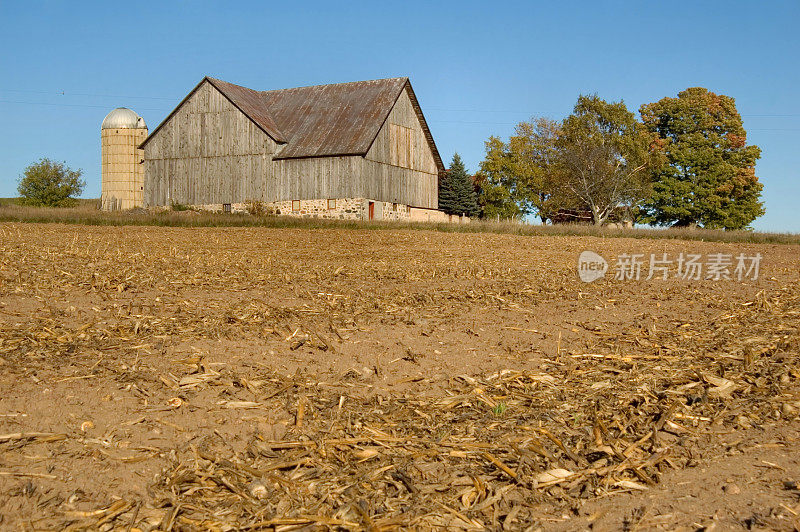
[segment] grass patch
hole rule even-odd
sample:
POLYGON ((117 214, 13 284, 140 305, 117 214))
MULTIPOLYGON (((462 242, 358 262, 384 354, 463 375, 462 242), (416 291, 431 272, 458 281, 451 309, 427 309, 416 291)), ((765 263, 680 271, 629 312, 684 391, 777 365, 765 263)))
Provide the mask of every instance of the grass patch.
POLYGON ((107 212, 99 210, 99 199, 80 199, 76 207, 53 208, 20 206, 11 198, 0 198, 0 222, 53 223, 110 226, 134 225, 139 226, 191 227, 259 227, 282 228, 370 230, 391 229, 430 230, 453 233, 490 233, 529 236, 590 236, 604 238, 634 238, 780 244, 800 244, 800 234, 677 228, 662 229, 640 228, 610 228, 581 225, 529 225, 506 222, 474 221, 468 224, 334 220, 285 216, 256 216, 244 214, 201 212, 190 210, 167 210, 151 211, 140 209, 117 212, 107 212))
MULTIPOLYGON (((100 206, 100 200, 97 198, 73 198, 73 205, 69 207, 59 207, 56 209, 68 209, 72 210, 77 209, 84 210, 97 211, 100 206)), ((15 197, 9 198, 0 198, 0 208, 17 206, 22 208, 23 206, 19 198, 15 197)))
POLYGON ((503 416, 507 409, 507 406, 505 402, 499 402, 492 410, 494 416, 499 417, 503 416))

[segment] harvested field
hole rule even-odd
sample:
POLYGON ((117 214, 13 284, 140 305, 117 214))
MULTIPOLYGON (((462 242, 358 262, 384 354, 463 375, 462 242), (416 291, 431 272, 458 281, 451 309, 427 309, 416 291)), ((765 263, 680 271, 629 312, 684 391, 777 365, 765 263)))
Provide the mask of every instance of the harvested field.
POLYGON ((800 246, 670 240, 333 229, 115 227, 9 223, 0 225, 0 523, 3 529, 196 530, 331 530, 477 529, 510 530, 758 529, 795 530, 800 526, 800 365, 800 246), (609 259, 624 253, 762 254, 759 279, 690 281, 678 279, 603 280, 586 285, 576 277, 577 256, 588 248, 609 259))

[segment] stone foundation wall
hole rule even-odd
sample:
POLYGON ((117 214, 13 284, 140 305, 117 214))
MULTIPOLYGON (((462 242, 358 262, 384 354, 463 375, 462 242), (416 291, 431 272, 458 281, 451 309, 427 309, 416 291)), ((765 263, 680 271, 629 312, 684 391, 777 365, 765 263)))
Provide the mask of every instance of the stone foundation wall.
MULTIPOLYGON (((375 201, 365 198, 340 198, 336 199, 292 200, 285 201, 230 204, 230 213, 250 213, 254 208, 266 215, 281 215, 313 218, 336 219, 369 220, 369 204, 374 202, 373 213, 373 220, 418 222, 457 223, 466 223, 470 221, 469 217, 450 215, 438 210, 413 207, 404 204, 375 201)), ((197 209, 215 212, 224 212, 224 204, 193 205, 197 209)))
POLYGON ((363 219, 366 213, 365 208, 366 201, 362 198, 340 198, 336 199, 295 200, 291 201, 268 202, 263 204, 268 214, 330 219, 363 219))
POLYGON ((407 205, 397 203, 381 202, 376 202, 376 219, 379 219, 395 221, 410 221, 411 214, 411 208, 407 205), (379 204, 382 204, 382 218, 378 218, 377 212, 379 204))
MULTIPOLYGON (((190 208, 201 210, 213 212, 220 212, 220 213, 224 211, 224 204, 204 204, 202 205, 191 205, 190 208)), ((232 203, 231 206, 230 212, 240 214, 249 213, 249 207, 247 203, 232 203)))
MULTIPOLYGON (((249 213, 256 211, 266 215, 277 215, 333 219, 366 219, 368 215, 368 201, 363 198, 340 198, 336 199, 293 200, 270 202, 258 202, 236 203, 230 204, 230 213, 249 213)), ((193 205, 192 208, 214 212, 224 212, 225 205, 221 204, 206 204, 204 205, 193 205)))

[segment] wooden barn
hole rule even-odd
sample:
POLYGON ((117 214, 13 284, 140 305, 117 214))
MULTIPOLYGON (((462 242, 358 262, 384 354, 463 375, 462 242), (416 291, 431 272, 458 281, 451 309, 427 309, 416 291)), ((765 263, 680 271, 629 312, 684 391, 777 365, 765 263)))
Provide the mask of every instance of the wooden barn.
POLYGON ((279 214, 336 218, 376 219, 438 219, 438 177, 445 169, 408 77, 265 91, 257 91, 206 76, 141 144, 144 154, 143 207, 168 206, 175 203, 215 210, 238 211, 254 205, 279 214))

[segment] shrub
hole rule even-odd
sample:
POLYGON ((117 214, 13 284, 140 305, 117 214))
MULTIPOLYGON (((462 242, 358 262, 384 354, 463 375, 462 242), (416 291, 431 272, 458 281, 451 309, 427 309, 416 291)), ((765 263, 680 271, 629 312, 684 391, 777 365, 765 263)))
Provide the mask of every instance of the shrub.
POLYGON ((280 215, 280 211, 272 205, 268 205, 261 201, 253 200, 248 200, 246 203, 246 210, 250 215, 258 217, 267 217, 280 215))
POLYGON ((72 170, 63 163, 55 162, 43 157, 36 163, 29 165, 20 177, 18 185, 18 192, 20 196, 20 202, 25 205, 52 207, 74 206, 77 202, 75 197, 81 194, 86 184, 81 178, 82 170, 72 170))
POLYGON ((249 214, 253 216, 264 216, 266 213, 266 209, 264 203, 260 201, 254 200, 248 200, 246 203, 246 209, 249 214))

